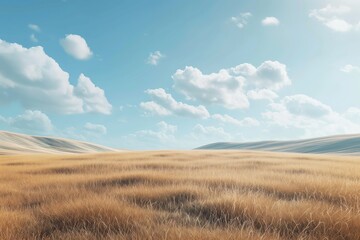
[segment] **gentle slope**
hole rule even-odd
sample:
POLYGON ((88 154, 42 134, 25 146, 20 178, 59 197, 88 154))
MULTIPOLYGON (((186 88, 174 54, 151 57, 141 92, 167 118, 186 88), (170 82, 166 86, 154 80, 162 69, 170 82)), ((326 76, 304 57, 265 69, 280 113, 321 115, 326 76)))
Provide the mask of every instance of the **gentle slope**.
POLYGON ((31 136, 27 135, 0 131, 0 154, 39 153, 89 153, 104 152, 115 151, 114 149, 94 144, 72 140, 48 137, 31 136))
POLYGON ((255 150, 265 151, 284 152, 304 153, 325 154, 335 154, 356 155, 360 155, 360 134, 355 135, 346 135, 334 136, 310 139, 303 140, 287 141, 268 141, 254 142, 240 143, 220 142, 207 145, 199 147, 198 149, 232 149, 255 150))

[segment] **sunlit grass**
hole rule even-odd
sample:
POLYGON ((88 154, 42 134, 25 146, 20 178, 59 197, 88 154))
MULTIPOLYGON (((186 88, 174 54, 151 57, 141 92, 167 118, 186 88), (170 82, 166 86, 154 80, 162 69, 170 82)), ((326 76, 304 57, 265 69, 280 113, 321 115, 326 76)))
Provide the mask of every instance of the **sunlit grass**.
POLYGON ((193 151, 169 152, 134 152, 88 155, 24 155, 0 157, 0 239, 7 240, 20 239, 179 239, 360 239, 360 157, 350 157, 230 151, 193 151))

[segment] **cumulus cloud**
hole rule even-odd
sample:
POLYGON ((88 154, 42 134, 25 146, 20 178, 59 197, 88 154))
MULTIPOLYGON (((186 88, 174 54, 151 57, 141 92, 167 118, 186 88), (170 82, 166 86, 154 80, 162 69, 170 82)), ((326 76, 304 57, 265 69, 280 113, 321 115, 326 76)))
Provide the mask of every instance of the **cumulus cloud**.
POLYGON ((39 111, 35 111, 27 110, 23 114, 16 117, 11 120, 10 122, 13 127, 20 129, 24 129, 32 131, 41 132, 50 132, 53 128, 51 121, 48 117, 48 116, 43 113, 39 111))
POLYGON ((247 92, 247 95, 249 99, 256 100, 267 100, 271 101, 279 97, 274 91, 267 89, 258 89, 256 90, 251 90, 247 92))
POLYGON ((83 101, 83 107, 85 112, 96 112, 106 114, 110 114, 112 109, 112 106, 108 101, 105 95, 104 90, 94 85, 90 78, 86 77, 84 74, 80 74, 79 78, 78 79, 78 83, 74 90, 75 95, 82 99, 83 101))
POLYGON ((82 100, 73 95, 73 87, 69 82, 69 74, 61 69, 54 59, 46 55, 42 47, 34 47, 27 49, 16 43, 10 43, 0 40, 0 102, 5 102, 18 101, 26 108, 52 110, 64 113, 78 113, 82 112, 82 100))
POLYGON ((360 72, 360 67, 349 64, 346 65, 340 69, 342 72, 347 73, 360 72))
POLYGON ((94 139, 100 140, 99 139, 107 134, 107 129, 104 125, 100 124, 95 124, 90 122, 86 122, 82 127, 67 127, 60 130, 58 129, 56 130, 56 134, 65 138, 70 138, 79 140, 84 141, 94 141, 94 139))
POLYGON ((37 134, 45 133, 49 133, 53 130, 53 126, 51 121, 46 114, 45 114, 40 111, 35 110, 35 111, 30 110, 26 110, 24 113, 14 117, 5 118, 0 116, 0 122, 1 122, 5 123, 8 127, 28 133, 37 134))
POLYGON ((95 87, 90 80, 81 75, 77 86, 75 87, 69 83, 69 74, 61 69, 57 62, 46 54, 41 46, 27 48, 15 43, 10 43, 0 40, 0 104, 4 104, 14 102, 18 102, 23 105, 26 109, 34 109, 65 114, 71 114, 89 112, 109 113, 110 107, 105 97, 102 89, 95 87))
POLYGON ((249 75, 249 79, 248 83, 250 84, 254 84, 257 88, 261 89, 265 88, 273 90, 278 90, 286 86, 291 84, 291 82, 288 76, 287 71, 286 65, 281 63, 277 61, 265 61, 258 67, 254 73, 250 72, 249 75))
POLYGON ((147 111, 147 112, 161 116, 167 116, 172 115, 172 112, 169 110, 165 108, 157 103, 153 101, 148 101, 150 102, 142 102, 140 103, 140 107, 147 111))
POLYGON ((240 15, 235 17, 231 17, 231 21, 239 28, 241 29, 245 27, 248 23, 248 19, 253 15, 249 12, 244 12, 246 13, 241 13, 240 15))
POLYGON ((154 138, 159 140, 163 142, 170 140, 174 140, 175 139, 174 135, 177 131, 177 127, 178 126, 169 124, 163 121, 162 121, 158 123, 157 124, 158 131, 149 130, 145 130, 137 132, 137 135, 154 138))
POLYGON ((227 108, 231 109, 240 108, 247 108, 249 104, 248 100, 243 91, 245 80, 242 76, 235 76, 230 74, 228 70, 224 69, 221 70, 217 73, 212 73, 208 75, 204 74, 197 68, 187 66, 184 70, 177 70, 175 74, 172 77, 174 81, 173 87, 178 91, 184 95, 190 100, 197 100, 206 104, 210 104, 213 103, 223 105, 227 108))
POLYGON ((140 105, 142 108, 151 113, 158 115, 174 115, 187 117, 200 118, 208 118, 210 115, 206 108, 202 105, 196 106, 189 105, 181 102, 176 101, 171 94, 166 93, 165 89, 160 88, 158 89, 149 89, 144 91, 152 97, 153 101, 147 102, 142 102, 140 105))
POLYGON ((62 39, 60 41, 61 46, 62 46, 66 53, 79 60, 86 60, 90 58, 93 54, 88 45, 86 41, 82 36, 74 34, 68 34, 62 39))
POLYGON ((276 17, 267 17, 262 20, 262 25, 265 26, 277 26, 281 23, 280 22, 276 17))
POLYGON ((148 57, 147 62, 147 63, 151 65, 155 65, 155 66, 159 64, 160 60, 166 56, 164 55, 159 51, 154 51, 156 52, 151 52, 148 57))
POLYGON ((342 19, 334 19, 325 23, 325 25, 335 31, 342 32, 346 32, 351 30, 353 26, 344 20, 342 19))
POLYGON ((205 139, 206 139, 207 142, 216 141, 228 141, 232 139, 231 135, 229 133, 225 132, 223 128, 219 127, 209 126, 204 126, 200 124, 197 124, 193 129, 191 135, 194 139, 201 141, 205 139))
POLYGON ((348 134, 360 131, 360 125, 347 118, 344 114, 340 114, 336 112, 329 106, 320 102, 320 101, 305 95, 294 95, 292 96, 288 96, 284 98, 279 102, 270 104, 270 110, 266 111, 262 115, 271 125, 275 125, 286 128, 295 128, 303 131, 303 137, 313 137, 338 134, 348 134))
POLYGON ((28 24, 29 29, 30 29, 36 32, 41 32, 41 29, 38 25, 34 24, 28 24))
POLYGON ((178 69, 172 77, 174 81, 173 87, 185 96, 188 100, 197 100, 206 104, 216 104, 221 105, 229 109, 241 109, 249 107, 249 103, 245 89, 256 91, 249 94, 255 99, 259 99, 264 97, 271 98, 277 97, 269 91, 271 90, 276 91, 292 83, 288 76, 286 66, 278 61, 264 61, 258 68, 248 63, 243 64, 227 69, 221 69, 218 73, 203 74, 199 69, 189 66, 183 70, 178 69))
POLYGON ((105 135, 107 132, 107 128, 103 125, 99 124, 95 124, 87 122, 84 126, 84 128, 87 134, 90 135, 105 135))
POLYGON ((247 117, 241 120, 239 120, 230 116, 226 114, 224 115, 219 114, 216 114, 212 115, 212 118, 226 124, 231 124, 242 127, 254 126, 258 126, 260 125, 259 121, 253 118, 247 117))
POLYGON ((330 107, 326 105, 315 99, 308 96, 299 94, 299 95, 288 96, 283 99, 282 102, 290 113, 297 115, 304 116, 306 116, 314 118, 322 117, 330 114, 334 111, 330 107))
POLYGON ((322 23, 327 27, 333 30, 333 31, 342 32, 348 32, 352 30, 356 30, 357 28, 357 24, 355 24, 351 23, 344 19, 344 15, 345 15, 351 11, 351 8, 347 6, 340 5, 336 6, 330 4, 325 7, 320 9, 314 9, 310 11, 309 16, 316 19, 322 23))
POLYGON ((127 136, 126 135, 126 140, 132 142, 136 142, 138 146, 139 145, 151 145, 155 148, 160 148, 165 145, 173 143, 176 141, 175 135, 177 131, 177 126, 169 124, 163 121, 160 122, 158 122, 156 126, 158 128, 155 130, 141 130, 127 136))

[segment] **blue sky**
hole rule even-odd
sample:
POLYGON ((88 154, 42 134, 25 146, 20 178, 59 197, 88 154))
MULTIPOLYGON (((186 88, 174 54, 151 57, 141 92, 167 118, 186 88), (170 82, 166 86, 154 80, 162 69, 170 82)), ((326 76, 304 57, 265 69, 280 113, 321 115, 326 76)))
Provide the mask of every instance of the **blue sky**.
POLYGON ((194 1, 186 0, 122 1, 38 0, 20 1, 0 0, 0 129, 28 134, 56 136, 94 142, 114 147, 133 149, 188 149, 212 142, 223 141, 239 142, 275 139, 294 139, 360 132, 360 2, 353 0, 312 0, 292 1, 285 0, 263 1, 258 0, 194 1))

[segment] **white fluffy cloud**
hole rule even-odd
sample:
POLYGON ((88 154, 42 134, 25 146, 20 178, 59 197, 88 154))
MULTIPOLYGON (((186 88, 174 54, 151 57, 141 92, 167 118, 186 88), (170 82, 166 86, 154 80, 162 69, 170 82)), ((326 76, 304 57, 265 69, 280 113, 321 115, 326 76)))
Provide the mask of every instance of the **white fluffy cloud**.
POLYGON ((283 104, 290 113, 301 116, 305 116, 313 118, 324 117, 322 116, 330 115, 333 111, 330 107, 326 105, 315 99, 305 95, 292 95, 294 96, 289 96, 285 97, 282 101, 283 104))
POLYGON ((150 102, 141 102, 139 106, 148 112, 152 114, 158 115, 161 116, 167 116, 172 115, 172 112, 164 107, 153 101, 148 101, 150 102))
POLYGON ((256 100, 267 100, 271 101, 279 97, 274 91, 267 89, 258 89, 256 90, 251 90, 247 92, 247 95, 249 99, 256 100))
POLYGON ((89 122, 85 124, 84 127, 85 130, 88 135, 105 135, 107 133, 107 129, 104 125, 98 124, 96 124, 90 123, 89 122))
POLYGON ((88 45, 85 39, 79 35, 73 34, 68 34, 62 39, 60 41, 61 46, 62 46, 66 53, 79 60, 86 60, 90 58, 93 54, 88 45))
POLYGON ((216 104, 221 105, 229 109, 240 109, 249 107, 249 102, 245 92, 245 88, 249 90, 254 90, 254 92, 250 92, 252 99, 277 98, 270 90, 276 91, 291 83, 287 73, 286 65, 276 61, 265 61, 257 68, 251 64, 245 63, 229 69, 221 69, 218 73, 204 74, 198 69, 193 67, 187 67, 183 70, 178 69, 172 77, 174 81, 173 87, 185 96, 188 100, 197 100, 206 104, 216 104))
POLYGON ((349 64, 346 65, 340 69, 343 72, 347 73, 360 72, 360 67, 349 64))
MULTIPOLYGON (((250 85, 254 84, 258 89, 263 89, 278 90, 286 86, 291 84, 291 81, 288 76, 286 65, 281 63, 277 61, 265 61, 254 71, 249 71, 247 75, 248 77, 248 84, 250 85)), ((234 68, 235 73, 236 72, 240 65, 234 68)))
POLYGON ((164 55, 159 51, 154 51, 156 52, 151 52, 148 57, 147 62, 148 64, 153 65, 158 65, 161 59, 165 57, 165 55, 164 55))
POLYGON ((28 24, 29 29, 30 29, 36 32, 41 32, 41 29, 38 25, 34 24, 28 24))
POLYGON ((229 133, 225 132, 223 128, 219 127, 209 126, 204 126, 200 124, 197 124, 193 129, 191 135, 194 139, 199 140, 199 141, 206 140, 206 142, 217 141, 215 142, 222 141, 228 141, 232 139, 231 135, 229 133))
POLYGON ((36 109, 44 111, 50 111, 58 113, 69 114, 89 112, 110 113, 111 107, 105 97, 103 90, 95 86, 89 79, 82 75, 79 78, 78 86, 75 87, 69 83, 69 74, 61 69, 57 62, 46 54, 41 46, 27 48, 15 43, 10 43, 0 40, 0 103, 20 102, 26 109, 36 109))
POLYGON ((280 22, 276 17, 267 17, 262 20, 262 25, 265 26, 277 26, 281 23, 280 22))
POLYGON ((241 120, 239 120, 230 116, 226 114, 224 115, 219 114, 215 114, 211 116, 213 117, 212 118, 221 122, 224 123, 236 125, 241 127, 254 126, 258 126, 260 125, 259 121, 253 118, 247 117, 241 120))
POLYGON ((69 74, 61 69, 54 59, 46 55, 42 47, 34 47, 27 49, 16 43, 10 43, 0 40, 0 102, 5 102, 18 101, 26 108, 40 109, 47 110, 52 110, 63 113, 78 113, 82 112, 82 100, 73 95, 73 87, 69 82, 69 74))
POLYGON ((239 28, 241 29, 244 28, 248 23, 248 19, 253 15, 249 12, 244 12, 246 13, 241 13, 239 16, 235 17, 231 17, 231 21, 239 28))
POLYGON ((162 121, 158 123, 157 124, 158 131, 147 130, 138 132, 137 134, 139 135, 139 134, 144 136, 152 137, 164 142, 165 141, 172 140, 174 139, 174 135, 177 131, 177 126, 169 124, 163 121, 162 121))
POLYGON ((189 117, 198 118, 208 118, 210 115, 206 108, 202 105, 196 106, 189 105, 181 102, 176 101, 174 98, 163 89, 159 88, 160 89, 149 89, 145 92, 152 97, 153 101, 147 102, 142 102, 140 105, 142 108, 151 113, 159 115, 173 115, 189 117))
POLYGON ((270 109, 262 114, 265 119, 267 119, 269 124, 276 125, 286 128, 295 128, 303 131, 303 137, 313 137, 338 134, 348 134, 360 131, 360 124, 353 121, 346 117, 346 114, 340 114, 336 112, 327 105, 317 100, 305 95, 296 95, 292 96, 288 96, 284 98, 278 103, 270 103, 270 109))
POLYGON ((23 114, 18 116, 14 118, 10 121, 12 126, 16 128, 22 129, 26 129, 31 131, 42 132, 50 132, 53 128, 51 121, 48 117, 48 116, 43 113, 39 111, 35 111, 27 110, 23 114))
POLYGON ((320 9, 314 9, 310 11, 309 16, 316 19, 322 23, 327 27, 333 30, 333 31, 342 32, 347 32, 352 30, 356 30, 358 27, 357 28, 358 23, 354 24, 355 23, 351 23, 344 19, 344 15, 345 15, 351 11, 351 8, 347 6, 340 5, 336 6, 330 4, 325 7, 320 9))
POLYGON ((40 111, 38 111, 26 110, 24 113, 19 115, 15 117, 5 118, 0 116, 0 122, 4 123, 11 128, 23 131, 27 133, 39 134, 42 133, 48 133, 52 131, 53 130, 53 126, 51 120, 48 118, 49 117, 40 111))
POLYGON ((174 88, 181 93, 186 96, 186 99, 197 100, 206 104, 210 104, 213 103, 223 105, 227 108, 231 109, 240 108, 247 108, 249 104, 248 100, 243 91, 245 80, 242 76, 235 76, 230 74, 228 70, 224 69, 221 70, 217 73, 212 73, 208 75, 204 74, 198 69, 190 66, 182 70, 178 69, 172 77, 174 81, 174 88))
POLYGON ((346 32, 351 30, 353 26, 344 20, 342 19, 333 19, 326 22, 325 25, 335 31, 342 32, 346 32))
POLYGON ((62 128, 61 130, 57 129, 56 134, 65 138, 70 138, 79 140, 83 141, 87 141, 94 142, 95 140, 99 140, 107 134, 107 127, 101 124, 95 124, 90 122, 86 122, 82 127, 70 127, 62 128))
POLYGON ((169 124, 163 121, 162 121, 158 123, 157 124, 157 130, 142 130, 138 131, 133 134, 127 136, 127 140, 132 141, 140 141, 143 143, 147 143, 151 144, 156 145, 156 148, 159 148, 159 146, 163 146, 163 144, 167 144, 175 141, 175 136, 174 136, 177 131, 177 126, 169 124))
POLYGON ((94 85, 90 78, 86 77, 84 74, 80 74, 76 88, 74 90, 75 95, 82 99, 83 101, 83 108, 85 112, 96 112, 106 114, 110 114, 112 109, 112 106, 108 101, 105 95, 104 90, 94 85))

